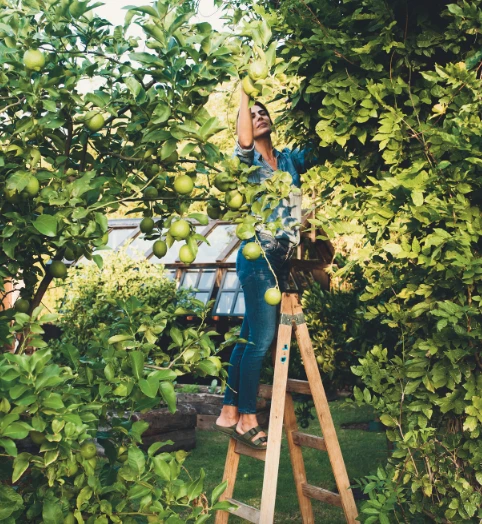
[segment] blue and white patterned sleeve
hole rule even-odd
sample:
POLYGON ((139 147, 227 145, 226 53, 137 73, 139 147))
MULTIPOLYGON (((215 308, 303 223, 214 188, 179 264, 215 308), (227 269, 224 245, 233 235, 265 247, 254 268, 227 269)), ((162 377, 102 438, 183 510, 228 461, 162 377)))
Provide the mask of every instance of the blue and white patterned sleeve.
POLYGON ((249 149, 244 149, 240 146, 238 142, 236 142, 236 146, 234 152, 234 156, 237 156, 240 160, 242 162, 249 166, 252 166, 254 159, 254 154, 255 148, 253 142, 253 146, 249 149))

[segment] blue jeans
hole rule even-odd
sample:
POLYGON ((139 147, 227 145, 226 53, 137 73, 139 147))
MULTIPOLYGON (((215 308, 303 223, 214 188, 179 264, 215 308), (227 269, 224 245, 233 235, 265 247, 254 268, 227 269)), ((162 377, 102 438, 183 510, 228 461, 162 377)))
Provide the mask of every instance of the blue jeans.
MULTIPOLYGON (((245 314, 240 333, 240 338, 246 339, 248 343, 239 343, 234 347, 231 357, 226 390, 223 404, 237 406, 240 414, 256 414, 256 398, 263 359, 273 340, 276 332, 279 307, 268 305, 263 298, 267 289, 276 286, 275 279, 263 254, 255 261, 248 261, 242 254, 242 249, 248 241, 243 241, 238 252, 236 265, 237 273, 243 289, 245 300, 245 314)), ((258 238, 277 277, 281 291, 287 290, 290 264, 289 259, 294 249, 290 244, 281 242, 270 235, 259 233, 258 238)))

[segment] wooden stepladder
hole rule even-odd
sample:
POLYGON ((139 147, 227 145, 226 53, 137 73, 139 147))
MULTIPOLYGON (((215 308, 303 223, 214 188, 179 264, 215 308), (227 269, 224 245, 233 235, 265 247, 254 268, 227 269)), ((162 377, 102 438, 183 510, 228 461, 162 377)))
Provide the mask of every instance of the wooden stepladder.
POLYGON ((307 327, 297 294, 282 293, 281 311, 276 350, 273 386, 260 386, 259 393, 261 397, 272 399, 266 451, 251 449, 232 437, 229 441, 223 480, 228 480, 228 486, 220 499, 232 502, 238 507, 230 512, 218 511, 215 524, 226 524, 231 513, 253 523, 270 524, 274 523, 274 514, 283 424, 284 424, 302 520, 304 524, 315 524, 311 502, 312 498, 343 508, 347 524, 356 524, 357 510, 338 440, 307 327), (245 455, 265 461, 261 506, 259 510, 232 498, 235 484, 240 455, 245 455), (308 484, 301 450, 302 446, 327 451, 339 493, 333 493, 324 489, 308 484), (291 392, 307 394, 312 396, 323 436, 319 437, 299 432, 297 425, 291 392), (289 357, 293 326, 308 380, 308 382, 288 379, 289 357))

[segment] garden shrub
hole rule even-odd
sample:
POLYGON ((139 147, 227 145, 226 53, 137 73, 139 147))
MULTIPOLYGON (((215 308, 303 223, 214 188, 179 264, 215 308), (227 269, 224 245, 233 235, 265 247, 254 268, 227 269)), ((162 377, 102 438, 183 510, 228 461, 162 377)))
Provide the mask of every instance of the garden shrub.
POLYGON ((283 45, 277 51, 286 59, 288 75, 299 75, 300 86, 283 115, 289 138, 301 144, 310 139, 321 146, 320 164, 305 176, 305 191, 316 191, 319 200, 314 224, 323 228, 328 237, 356 234, 363 244, 345 269, 358 265, 367 284, 361 296, 364 323, 380 335, 377 341, 352 369, 365 386, 354 391, 357 402, 371 404, 377 411, 395 448, 386 468, 362 481, 370 499, 362 505, 362 522, 478 522, 482 516, 482 452, 480 434, 482 424, 481 293, 482 270, 480 253, 482 177, 481 99, 480 0, 469 2, 350 0, 342 2, 289 0, 278 2, 267 1, 252 14, 269 20, 283 45))

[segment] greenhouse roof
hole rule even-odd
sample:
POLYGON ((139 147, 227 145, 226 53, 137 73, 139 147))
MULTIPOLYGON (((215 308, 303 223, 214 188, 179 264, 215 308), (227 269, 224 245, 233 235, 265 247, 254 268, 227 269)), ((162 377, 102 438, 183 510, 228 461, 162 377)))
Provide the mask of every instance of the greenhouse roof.
MULTIPOLYGON (((240 242, 235 233, 235 225, 221 220, 212 220, 205 226, 195 225, 196 232, 207 238, 208 243, 200 242, 196 260, 190 265, 180 262, 178 255, 180 243, 176 242, 162 259, 157 258, 151 249, 156 239, 148 239, 139 229, 140 219, 110 219, 109 224, 109 233, 107 247, 111 250, 126 249, 126 253, 133 258, 146 258, 154 264, 163 264, 170 278, 175 279, 180 287, 192 289, 196 297, 206 303, 209 300, 215 300, 212 316, 244 316, 244 295, 235 270, 236 258, 240 242)), ((317 278, 316 270, 320 271, 320 264, 325 266, 331 261, 333 254, 331 246, 322 246, 322 251, 317 255, 318 261, 309 261, 308 265, 298 271, 292 271, 291 286, 299 290, 305 289, 317 278)), ((102 250, 96 253, 102 254, 109 251, 102 250)))

